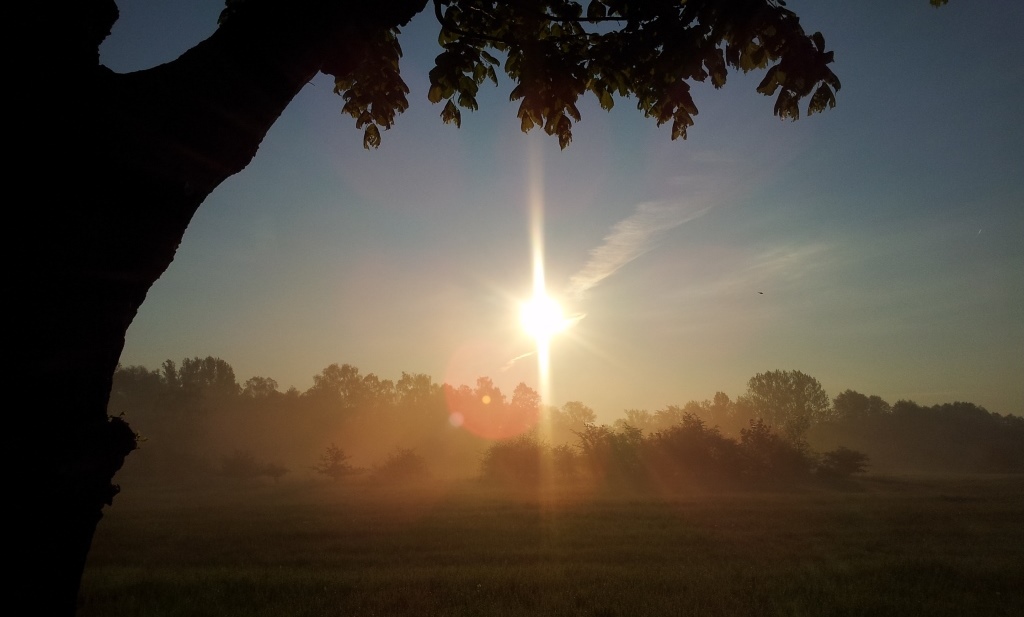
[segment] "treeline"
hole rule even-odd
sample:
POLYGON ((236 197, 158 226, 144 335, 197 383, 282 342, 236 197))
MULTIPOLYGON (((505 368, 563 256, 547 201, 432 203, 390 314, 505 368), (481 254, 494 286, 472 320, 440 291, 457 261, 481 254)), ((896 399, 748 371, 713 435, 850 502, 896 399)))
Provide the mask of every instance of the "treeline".
POLYGON ((762 420, 755 420, 734 439, 723 435, 717 427, 709 427, 693 414, 687 414, 680 423, 649 435, 627 424, 617 431, 608 426, 589 425, 579 433, 575 447, 566 444, 550 446, 533 432, 495 443, 487 449, 481 468, 482 479, 509 485, 532 486, 549 481, 585 482, 602 486, 672 490, 700 487, 766 487, 820 480, 831 482, 848 479, 851 475, 865 471, 868 459, 864 453, 843 447, 821 454, 814 453, 805 442, 777 434, 762 420))
POLYGON ((539 394, 521 382, 508 398, 489 378, 480 377, 474 386, 435 383, 429 375, 402 373, 397 382, 360 372, 355 366, 332 364, 315 376, 311 389, 281 391, 273 378, 253 377, 239 384, 231 366, 219 358, 207 357, 164 362, 156 371, 138 365, 117 368, 109 408, 113 415, 123 414, 143 439, 141 450, 129 457, 129 470, 181 476, 197 473, 282 476, 288 473, 316 473, 322 454, 335 447, 353 469, 379 469, 399 453, 414 454, 435 474, 447 476, 530 476, 525 466, 515 473, 502 450, 533 450, 545 468, 564 477, 633 477, 668 483, 696 478, 792 477, 852 473, 867 466, 876 471, 1024 472, 1024 418, 995 414, 968 402, 924 407, 905 400, 891 405, 878 397, 846 390, 831 400, 817 380, 799 371, 770 371, 753 376, 736 400, 719 391, 713 398, 655 410, 629 409, 611 425, 599 425, 594 410, 576 400, 557 407, 542 407, 539 394))

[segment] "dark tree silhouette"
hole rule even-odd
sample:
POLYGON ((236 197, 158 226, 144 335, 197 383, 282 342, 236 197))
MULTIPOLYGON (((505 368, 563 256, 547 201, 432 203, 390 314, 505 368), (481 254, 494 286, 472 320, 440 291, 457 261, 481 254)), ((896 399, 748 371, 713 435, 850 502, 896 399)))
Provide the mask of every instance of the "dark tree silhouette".
MULTIPOLYGON (((8 98, 15 121, 11 194, 31 201, 18 209, 16 225, 25 253, 10 297, 17 298, 19 330, 25 333, 16 347, 29 389, 46 393, 47 449, 57 455, 44 457, 33 478, 40 494, 35 519, 43 522, 33 568, 45 586, 36 596, 41 614, 73 614, 81 575, 96 524, 118 490, 110 481, 136 443, 126 422, 106 415, 111 383, 128 327, 151 286, 169 265, 196 209, 221 182, 249 165, 266 133, 296 94, 320 71, 334 76, 344 110, 365 131, 364 144, 372 148, 408 104, 398 65, 400 29, 429 5, 425 0, 342 2, 335 0, 229 0, 217 32, 172 62, 130 74, 117 74, 100 65, 98 48, 119 16, 114 0, 60 0, 18 5, 11 23, 27 34, 8 79, 20 94, 8 98)), ((580 95, 591 93, 608 109, 618 97, 633 96, 640 111, 660 124, 672 123, 671 137, 684 137, 697 111, 687 83, 707 80, 723 86, 728 69, 767 71, 758 91, 776 97, 775 114, 796 119, 802 99, 811 113, 833 105, 838 82, 828 66, 833 57, 820 34, 805 34, 796 15, 777 0, 601 0, 581 3, 564 0, 500 2, 481 0, 435 0, 431 8, 440 22, 441 52, 430 74, 429 100, 444 103, 442 119, 459 125, 461 108, 475 110, 477 89, 503 60, 524 131, 536 126, 568 145, 580 95)))
POLYGON ((793 440, 800 439, 811 425, 829 419, 832 411, 829 398, 818 381, 814 378, 800 371, 775 370, 757 374, 749 380, 747 393, 739 399, 740 404, 753 412, 754 416, 769 426, 784 433, 793 440))
POLYGON ((880 416, 891 413, 891 406, 877 395, 868 396, 852 390, 848 389, 833 398, 833 408, 837 419, 856 419, 880 416))
POLYGON ((349 456, 340 448, 332 443, 320 457, 320 462, 313 468, 316 472, 324 475, 336 481, 347 475, 353 473, 354 469, 349 461, 349 456))

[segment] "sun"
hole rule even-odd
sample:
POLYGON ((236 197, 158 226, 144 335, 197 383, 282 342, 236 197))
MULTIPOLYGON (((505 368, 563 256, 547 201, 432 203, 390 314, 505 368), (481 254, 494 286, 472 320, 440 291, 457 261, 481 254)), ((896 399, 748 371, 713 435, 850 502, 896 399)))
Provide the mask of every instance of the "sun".
POLYGON ((545 294, 537 294, 530 300, 522 304, 520 314, 520 320, 524 331, 539 342, 546 342, 556 334, 568 328, 571 324, 571 320, 566 318, 562 307, 556 300, 545 294))

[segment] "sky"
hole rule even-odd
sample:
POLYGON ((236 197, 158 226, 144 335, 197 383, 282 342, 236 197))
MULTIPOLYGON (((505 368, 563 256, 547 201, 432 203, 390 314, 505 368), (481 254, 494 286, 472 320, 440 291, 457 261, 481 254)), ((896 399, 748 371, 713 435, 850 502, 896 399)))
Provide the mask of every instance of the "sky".
MULTIPOLYGON (((463 112, 461 129, 441 123, 441 108, 425 99, 439 28, 429 11, 404 28, 402 74, 410 88, 410 107, 384 135, 381 148, 368 152, 328 78, 320 75, 303 90, 266 137, 254 162, 213 192, 194 217, 172 265, 150 291, 128 333, 121 363, 157 369, 164 360, 216 356, 231 364, 240 382, 258 375, 304 391, 327 365, 347 363, 387 380, 418 372, 457 386, 489 376, 508 396, 520 381, 540 390, 536 346, 519 325, 519 304, 532 295, 535 227, 541 228, 546 288, 578 321, 550 342, 548 404, 582 401, 609 423, 627 409, 655 409, 744 391, 752 375, 771 370, 799 370, 818 379, 831 397, 845 390, 928 405, 967 400, 998 413, 1024 415, 1024 38, 1024 4, 1013 0, 954 0, 939 10, 920 0, 831 3, 791 0, 805 30, 823 32, 842 86, 836 108, 792 123, 772 116, 773 99, 755 93, 762 74, 732 73, 723 90, 697 84, 692 92, 699 111, 687 140, 673 140, 624 98, 608 113, 588 98, 568 149, 540 131, 521 133, 509 81, 482 87, 479 112, 463 112)), ((171 61, 214 31, 222 0, 118 0, 121 17, 101 49, 101 62, 121 73, 171 61)))

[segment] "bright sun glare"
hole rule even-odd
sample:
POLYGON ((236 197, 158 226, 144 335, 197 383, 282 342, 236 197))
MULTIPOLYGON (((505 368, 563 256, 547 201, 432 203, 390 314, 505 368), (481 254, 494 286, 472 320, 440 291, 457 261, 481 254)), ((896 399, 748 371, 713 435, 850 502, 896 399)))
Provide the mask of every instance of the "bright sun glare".
POLYGON ((538 295, 522 305, 520 316, 522 326, 529 335, 541 342, 546 342, 554 335, 566 329, 571 321, 566 319, 563 311, 559 303, 548 295, 538 295))

